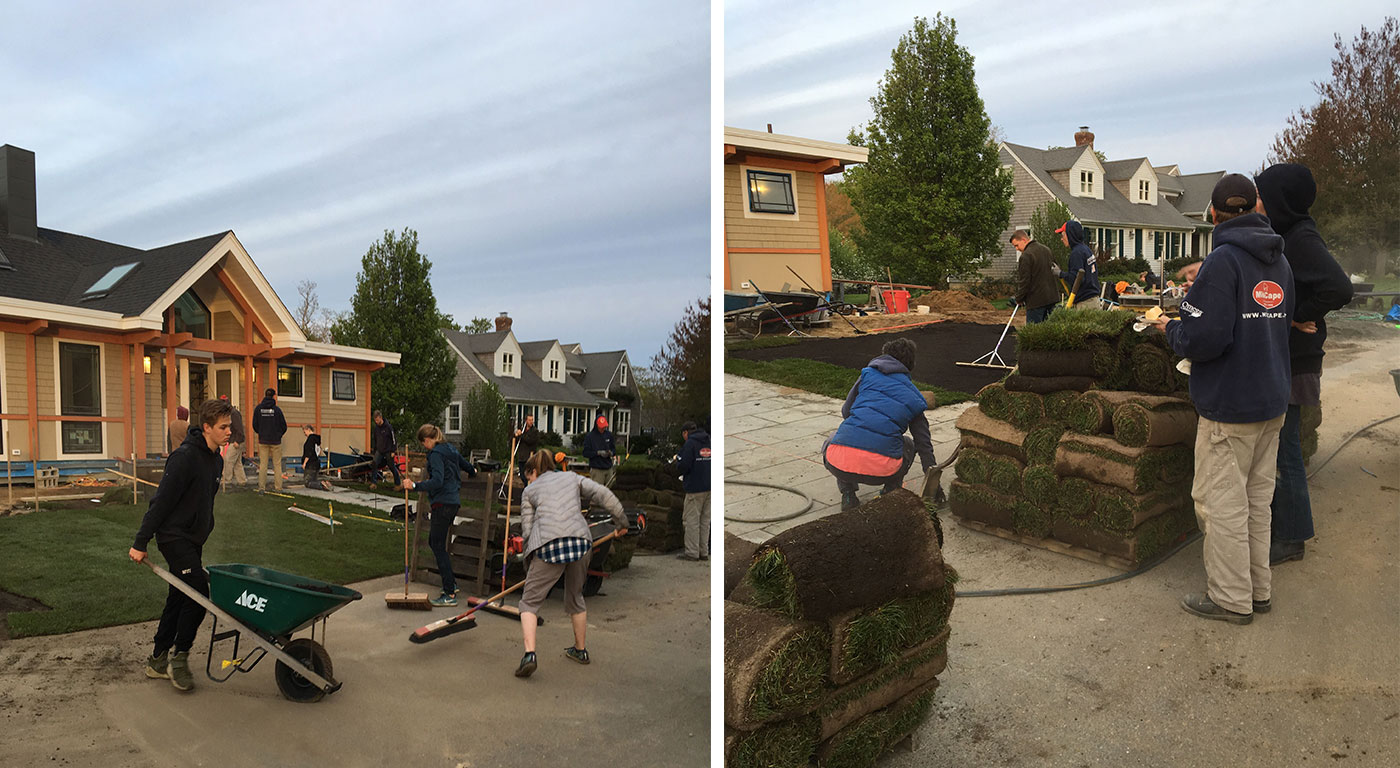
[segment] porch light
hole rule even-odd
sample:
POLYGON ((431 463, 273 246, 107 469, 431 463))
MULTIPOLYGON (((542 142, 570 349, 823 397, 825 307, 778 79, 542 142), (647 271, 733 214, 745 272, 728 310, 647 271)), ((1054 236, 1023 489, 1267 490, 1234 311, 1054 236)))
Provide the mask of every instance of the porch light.
POLYGON ((151 363, 151 356, 144 356, 143 361, 144 374, 150 374, 152 366, 151 363))

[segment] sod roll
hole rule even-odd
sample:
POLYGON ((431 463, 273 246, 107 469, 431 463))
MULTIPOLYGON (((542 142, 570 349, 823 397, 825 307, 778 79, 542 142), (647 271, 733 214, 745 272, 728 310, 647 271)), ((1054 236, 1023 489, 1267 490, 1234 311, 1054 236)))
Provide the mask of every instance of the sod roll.
POLYGON ((1047 350, 1057 351, 1091 349, 1095 340, 1110 342, 1128 332, 1139 315, 1129 310, 1114 310, 1094 312, 1080 312, 1060 310, 1053 313, 1045 323, 1029 324, 1018 330, 1017 337, 1018 355, 1028 351, 1047 350))
POLYGON ((1087 348, 1072 350, 1018 350, 1017 366, 1021 374, 1031 377, 1051 377, 1070 376, 1095 377, 1094 350, 1087 348))
POLYGON ((1063 426, 1068 424, 1068 409, 1079 396, 1079 392, 1072 390, 1063 390, 1045 394, 1045 409, 1047 419, 1055 423, 1063 426))
POLYGON ((946 668, 949 628, 945 626, 937 635, 915 647, 900 662, 876 670, 861 678, 832 691, 816 712, 821 722, 819 739, 823 741, 862 717, 892 704, 909 693, 926 685, 946 668))
POLYGON ((893 599, 877 606, 854 609, 830 620, 830 680, 837 685, 845 685, 876 669, 895 664, 906 658, 909 650, 935 637, 945 629, 953 606, 956 572, 948 567, 945 583, 938 588, 916 595, 893 599))
POLYGON ((1056 511, 1055 520, 1065 519, 1078 525, 1092 525, 1093 519, 1095 496, 1092 491, 1094 484, 1085 479, 1077 477, 1063 477, 1060 482, 1058 503, 1055 507, 1056 511))
POLYGON ((1188 405, 1167 406, 1155 410, 1142 404, 1128 403, 1117 407, 1113 412, 1113 432, 1118 443, 1132 447, 1154 446, 1154 447, 1193 442, 1195 437, 1197 421, 1196 411, 1188 405))
POLYGON ((823 620, 851 610, 941 588, 944 578, 944 566, 935 527, 921 498, 908 490, 896 489, 845 513, 820 518, 784 531, 760 546, 742 585, 734 590, 733 599, 783 613, 793 619, 823 620))
POLYGON ((1165 485, 1158 491, 1148 494, 1132 494, 1124 489, 1092 483, 1091 494, 1094 498, 1094 519, 1098 527, 1111 531, 1128 532, 1157 515, 1194 508, 1188 484, 1165 485))
POLYGON ((751 731, 742 731, 725 727, 725 768, 808 768, 819 743, 818 734, 820 725, 816 716, 807 716, 792 720, 778 723, 751 731))
POLYGON ((1092 377, 1034 377, 1012 372, 1003 383, 1005 391, 1015 391, 1030 392, 1045 395, 1061 391, 1071 391, 1082 392, 1092 389, 1098 385, 1099 380, 1092 377))
POLYGON ((986 472, 986 484, 999 493, 1011 496, 1020 496, 1022 492, 1021 477, 1025 465, 1011 458, 1003 456, 989 457, 986 472))
POLYGON ((759 545, 726 531, 724 537, 724 598, 728 597, 742 581, 745 574, 751 566, 754 553, 759 545))
POLYGON ((1044 465, 1031 465, 1026 468, 1022 477, 1022 483, 1025 499, 1045 510, 1053 510, 1058 506, 1060 494, 1060 482, 1052 467, 1044 465))
POLYGON ((962 444, 964 448, 973 447, 992 453, 1008 456, 1024 463, 1026 458, 1023 445, 1028 434, 1005 422, 989 417, 979 406, 966 409, 958 418, 955 425, 962 435, 962 444))
POLYGON ((1081 395, 1066 407, 1067 425, 1070 430, 1083 434, 1099 434, 1107 432, 1112 426, 1112 413, 1098 397, 1096 392, 1090 392, 1081 395))
POLYGON ((1118 487, 1136 493, 1146 493, 1156 490, 1164 483, 1180 483, 1186 481, 1192 474, 1192 446, 1178 445, 1159 447, 1130 447, 1121 445, 1109 437, 1090 435, 1068 435, 1061 440, 1057 450, 1055 468, 1062 477, 1071 476, 1118 487))
POLYGON ((992 456, 987 452, 975 447, 965 446, 959 450, 957 459, 954 465, 954 473, 957 478, 971 484, 986 484, 992 456))
POLYGON ((982 388, 976 395, 978 405, 982 412, 991 418, 1006 421, 1009 417, 1009 411, 1010 403, 1006 396, 1007 392, 1005 387, 999 383, 993 383, 982 388))
POLYGON ((1023 446, 1028 464, 1035 464, 1052 465, 1059 441, 1065 432, 1065 428, 1056 424, 1033 429, 1027 433, 1023 446))
POLYGON ((793 621, 773 613, 726 600, 724 618, 724 708, 726 725, 741 730, 753 730, 765 724, 807 713, 818 705, 823 695, 830 661, 830 640, 827 628, 817 623, 793 621))
POLYGON ((1021 430, 1029 430, 1042 425, 1045 419, 1044 399, 1042 395, 1032 392, 1009 392, 1007 396, 1009 416, 1007 420, 1014 426, 1021 430))
POLYGON ((1155 393, 1171 392, 1175 387, 1174 363, 1171 353, 1152 344, 1143 343, 1135 346, 1131 353, 1131 364, 1133 372, 1133 380, 1138 390, 1155 393))
POLYGON ((1193 512, 1189 509, 1181 509, 1176 511, 1158 515, 1145 521, 1131 531, 1125 533, 1106 530, 1095 526, 1085 526, 1071 520, 1056 518, 1052 526, 1052 537, 1063 542, 1137 563, 1145 562, 1162 553, 1182 535, 1194 529, 1196 525, 1193 512))
POLYGON ((935 680, 920 689, 910 693, 891 706, 870 714, 839 732, 819 746, 817 752, 817 765, 821 768, 870 768, 887 751, 917 729, 927 718, 932 709, 937 681, 935 680))
POLYGON ((950 511, 957 516, 1035 538, 1043 538, 1049 530, 1053 516, 1051 511, 1040 508, 1027 499, 998 493, 987 486, 975 486, 954 480, 949 493, 950 511))

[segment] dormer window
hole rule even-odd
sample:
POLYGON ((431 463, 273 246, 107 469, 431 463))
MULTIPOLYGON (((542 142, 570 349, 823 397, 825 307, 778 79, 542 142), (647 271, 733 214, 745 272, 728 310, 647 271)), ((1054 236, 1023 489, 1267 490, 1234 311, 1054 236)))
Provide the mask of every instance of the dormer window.
POLYGON ((549 363, 549 381, 560 381, 560 363, 556 360, 551 360, 549 363))
POLYGON ((192 290, 186 292, 173 303, 174 333, 190 333, 196 338, 211 339, 211 315, 209 310, 192 290))
POLYGON ((1139 180, 1138 191, 1138 198, 1139 202, 1149 202, 1151 199, 1151 182, 1148 180, 1139 180))
POLYGON ((623 363, 620 367, 620 373, 619 382, 621 386, 627 386, 628 371, 628 367, 626 363, 623 363))
POLYGON ((512 374, 514 370, 514 354, 507 352, 502 354, 501 362, 502 374, 512 374))
POLYGON ((1094 193, 1094 174, 1092 171, 1080 170, 1080 192, 1082 196, 1092 196, 1094 193))

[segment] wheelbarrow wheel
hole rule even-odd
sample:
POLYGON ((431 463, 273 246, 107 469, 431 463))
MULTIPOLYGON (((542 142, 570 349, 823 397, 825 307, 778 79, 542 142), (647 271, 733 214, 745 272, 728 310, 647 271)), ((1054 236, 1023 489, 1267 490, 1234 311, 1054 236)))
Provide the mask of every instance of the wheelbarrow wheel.
MULTIPOLYGON (((279 660, 276 665, 275 675, 278 688, 287 699, 301 703, 314 703, 325 697, 325 691, 279 660)), ((282 650, 290 656, 324 678, 330 679, 333 674, 332 663, 328 653, 323 646, 308 638, 299 638, 287 644, 282 650)))

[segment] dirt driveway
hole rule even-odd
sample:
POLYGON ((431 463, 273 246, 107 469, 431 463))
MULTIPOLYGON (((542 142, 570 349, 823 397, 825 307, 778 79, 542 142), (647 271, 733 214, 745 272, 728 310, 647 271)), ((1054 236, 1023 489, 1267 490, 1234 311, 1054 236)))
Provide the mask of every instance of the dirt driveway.
POLYGON ((327 646, 344 689, 317 704, 294 704, 278 694, 270 660, 225 684, 213 684, 202 675, 209 628, 207 619, 192 657, 198 688, 184 696, 163 680, 146 680, 141 671, 154 623, 11 641, 0 645, 0 765, 143 766, 406 766, 462 768, 566 762, 576 766, 708 766, 709 726, 709 581, 707 564, 688 563, 665 555, 635 557, 632 566, 606 582, 602 595, 588 599, 590 666, 579 666, 561 655, 572 639, 558 594, 542 611, 539 671, 527 681, 512 677, 521 652, 518 621, 483 615, 476 629, 420 646, 408 642, 412 629, 450 612, 388 611, 381 595, 403 581, 392 577, 354 585, 366 597, 330 617, 327 646))

